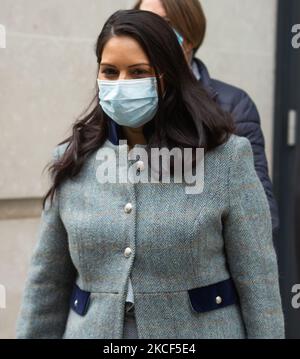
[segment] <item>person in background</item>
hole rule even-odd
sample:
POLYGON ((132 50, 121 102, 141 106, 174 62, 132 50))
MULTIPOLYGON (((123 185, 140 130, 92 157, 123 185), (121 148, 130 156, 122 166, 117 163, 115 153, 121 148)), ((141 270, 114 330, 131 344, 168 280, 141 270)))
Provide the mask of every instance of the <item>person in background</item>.
POLYGON ((195 76, 202 84, 216 102, 226 111, 230 113, 234 119, 236 127, 235 133, 239 136, 245 137, 250 141, 254 156, 254 162, 256 171, 262 183, 267 196, 270 208, 272 219, 273 241, 276 237, 279 226, 279 222, 278 207, 273 194, 273 187, 269 175, 268 165, 265 150, 265 141, 261 126, 260 117, 256 105, 245 91, 241 89, 218 80, 212 79, 205 64, 199 59, 194 56, 203 43, 205 37, 206 27, 206 18, 199 0, 138 0, 133 9, 150 11, 164 18, 173 28, 183 49, 186 58, 195 76))

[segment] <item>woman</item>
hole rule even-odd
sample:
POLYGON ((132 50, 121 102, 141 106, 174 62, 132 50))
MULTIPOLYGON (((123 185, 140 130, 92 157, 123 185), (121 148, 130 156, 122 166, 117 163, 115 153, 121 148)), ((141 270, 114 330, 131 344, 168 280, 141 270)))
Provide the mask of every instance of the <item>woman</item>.
MULTIPOLYGON (((55 162, 52 167, 53 184, 45 197, 39 240, 33 256, 17 327, 17 338, 172 338, 284 338, 284 324, 279 290, 276 257, 272 243, 271 217, 266 196, 254 169, 252 147, 247 139, 234 135, 233 121, 210 97, 198 83, 186 62, 175 33, 162 18, 148 11, 117 11, 106 22, 97 42, 99 101, 88 115, 74 124, 72 135, 55 148, 55 162), (162 181, 165 169, 160 168, 158 182, 120 181, 121 175, 130 163, 136 178, 149 179, 148 165, 154 157, 152 149, 189 149, 203 148, 205 153, 205 183, 201 193, 186 194, 186 181, 175 183, 175 158, 171 165, 172 181, 162 181), (139 156, 127 158, 127 141, 130 148, 139 152, 139 156), (130 315, 125 310, 125 302, 129 303, 128 312, 134 302, 134 310, 130 315), (110 179, 104 182, 102 176, 110 179)), ((196 171, 198 162, 193 155, 191 163, 196 171)))
POLYGON ((199 0, 139 0, 133 8, 137 9, 151 11, 161 16, 178 32, 178 36, 187 60, 193 70, 196 77, 209 92, 222 109, 231 113, 235 121, 236 127, 236 135, 247 137, 252 146, 256 171, 264 187, 268 200, 272 217, 272 226, 275 241, 279 226, 279 217, 277 204, 273 194, 272 184, 269 176, 268 165, 265 152, 265 142, 261 126, 260 116, 255 105, 252 100, 246 92, 238 88, 217 80, 211 79, 205 64, 194 56, 203 43, 206 30, 206 19, 199 0))

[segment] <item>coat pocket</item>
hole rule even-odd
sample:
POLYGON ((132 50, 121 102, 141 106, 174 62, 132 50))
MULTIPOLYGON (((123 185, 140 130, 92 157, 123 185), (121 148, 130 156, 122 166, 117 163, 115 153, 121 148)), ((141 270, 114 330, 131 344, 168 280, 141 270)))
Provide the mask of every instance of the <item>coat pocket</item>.
POLYGON ((78 284, 74 284, 74 285, 71 296, 70 303, 70 307, 78 314, 82 316, 84 316, 87 312, 89 304, 90 298, 90 294, 92 293, 83 290, 79 288, 78 284))
POLYGON ((229 305, 235 304, 239 302, 238 294, 233 281, 230 277, 229 279, 216 283, 206 286, 190 289, 188 291, 189 299, 192 309, 196 312, 205 312, 225 307, 229 305))

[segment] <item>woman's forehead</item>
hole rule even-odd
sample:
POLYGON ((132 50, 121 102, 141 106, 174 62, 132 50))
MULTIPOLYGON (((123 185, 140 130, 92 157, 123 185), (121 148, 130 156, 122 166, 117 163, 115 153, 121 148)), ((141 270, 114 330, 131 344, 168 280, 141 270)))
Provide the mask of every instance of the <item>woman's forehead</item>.
POLYGON ((140 44, 134 39, 128 36, 115 36, 110 39, 106 44, 103 49, 102 58, 102 62, 108 62, 112 61, 117 62, 130 62, 134 61, 136 63, 144 63, 149 64, 149 60, 146 54, 140 44))

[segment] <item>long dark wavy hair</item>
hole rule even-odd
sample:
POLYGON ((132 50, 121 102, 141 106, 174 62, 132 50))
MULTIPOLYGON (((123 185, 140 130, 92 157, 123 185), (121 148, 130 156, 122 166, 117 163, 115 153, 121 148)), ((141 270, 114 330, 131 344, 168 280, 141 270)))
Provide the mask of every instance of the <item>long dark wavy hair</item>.
MULTIPOLYGON (((186 60, 181 47, 173 30, 167 22, 159 16, 151 12, 138 10, 119 10, 110 17, 105 24, 97 40, 96 49, 97 61, 100 67, 103 50, 107 42, 114 36, 128 36, 136 40, 144 50, 154 70, 158 85, 158 109, 154 118, 143 127, 144 135, 147 141, 147 151, 153 147, 159 148, 166 147, 170 149, 175 148, 204 148, 205 153, 226 142, 235 129, 233 120, 230 114, 223 111, 196 79, 186 60), (164 97, 163 96, 159 78, 160 74, 163 74, 166 90, 164 97)), ((108 123, 111 119, 104 113, 99 103, 98 91, 87 109, 72 126, 72 135, 58 144, 68 143, 63 155, 57 160, 52 162, 49 170, 53 183, 43 199, 43 209, 48 197, 51 196, 51 204, 56 190, 63 180, 74 177, 79 173, 86 158, 102 146, 108 138, 108 123)))

